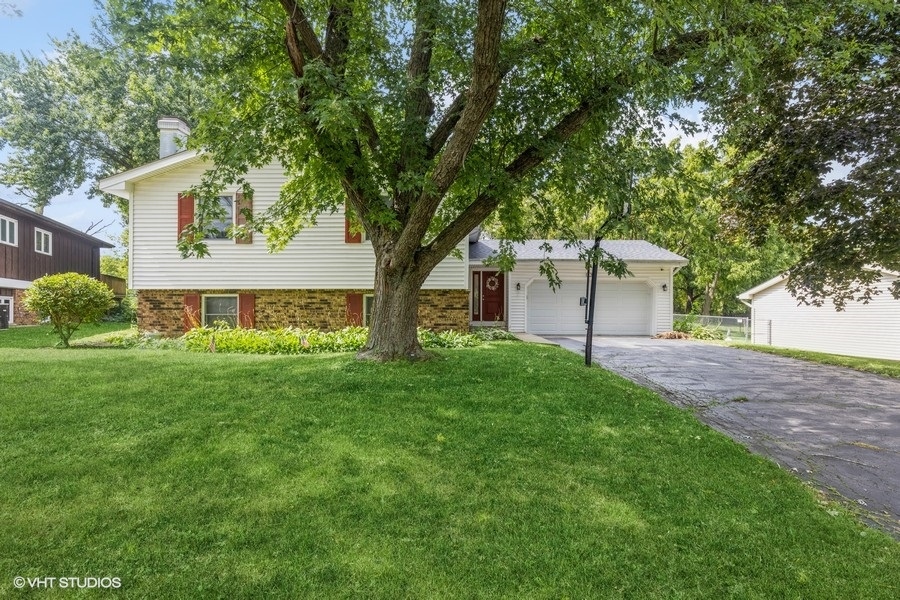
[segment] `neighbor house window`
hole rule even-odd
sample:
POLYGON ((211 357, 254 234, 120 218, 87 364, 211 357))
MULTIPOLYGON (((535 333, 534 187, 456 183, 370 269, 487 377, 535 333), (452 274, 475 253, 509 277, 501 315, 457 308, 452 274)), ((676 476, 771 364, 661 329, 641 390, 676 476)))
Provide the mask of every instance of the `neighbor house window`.
POLYGON ((52 253, 52 234, 49 232, 35 228, 35 251, 42 254, 51 255, 52 253))
POLYGON ((235 328, 237 324, 238 304, 238 295, 209 295, 203 297, 203 326, 211 326, 217 323, 223 323, 235 328))
POLYGON ((371 323, 372 313, 374 302, 374 295, 364 295, 363 300, 363 316, 362 325, 366 327, 370 326, 371 323))
POLYGON ((7 245, 17 246, 17 221, 4 217, 0 217, 0 243, 9 244, 7 245))
POLYGON ((219 205, 224 213, 223 217, 213 220, 210 224, 211 229, 216 230, 207 235, 205 239, 223 239, 227 238, 227 230, 234 222, 234 204, 232 196, 220 196, 218 199, 219 205))

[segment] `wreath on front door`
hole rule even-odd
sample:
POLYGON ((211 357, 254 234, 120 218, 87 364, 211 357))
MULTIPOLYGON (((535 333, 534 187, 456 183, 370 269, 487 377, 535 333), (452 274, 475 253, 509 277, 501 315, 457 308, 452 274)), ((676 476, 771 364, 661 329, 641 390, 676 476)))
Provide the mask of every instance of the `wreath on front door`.
POLYGON ((489 291, 496 291, 499 287, 499 282, 498 278, 494 276, 491 276, 487 278, 485 285, 489 291))

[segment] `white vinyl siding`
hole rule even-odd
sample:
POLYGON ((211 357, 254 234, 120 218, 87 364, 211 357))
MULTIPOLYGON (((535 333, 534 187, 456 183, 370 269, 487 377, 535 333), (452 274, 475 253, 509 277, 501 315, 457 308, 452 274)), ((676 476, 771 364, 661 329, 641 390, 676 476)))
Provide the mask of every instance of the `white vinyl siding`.
POLYGON ((897 277, 884 277, 879 284, 882 293, 876 296, 867 304, 852 302, 847 303, 844 311, 838 312, 828 299, 822 307, 801 305, 786 289, 784 281, 755 294, 752 299, 752 339, 754 343, 843 355, 900 360, 900 301, 893 298, 888 291, 890 284, 897 277))
MULTIPOLYGON (((646 287, 649 295, 646 300, 649 305, 642 305, 633 309, 647 314, 646 333, 650 335, 672 330, 672 266, 664 263, 631 263, 628 268, 634 275, 620 280, 600 272, 598 278, 598 306, 594 324, 599 325, 604 318, 616 319, 615 312, 604 312, 600 305, 610 289, 620 284, 626 287, 641 285, 646 287), (664 283, 668 291, 661 290, 664 283)), ((548 282, 539 272, 539 261, 528 260, 518 262, 514 270, 507 275, 508 323, 510 331, 525 332, 528 326, 528 303, 530 294, 538 294, 538 299, 544 296, 541 286, 550 294, 548 282), (521 283, 521 290, 516 289, 516 283, 521 283)), ((584 264, 577 261, 557 260, 555 264, 560 278, 564 283, 564 294, 574 299, 574 306, 564 319, 575 330, 577 318, 584 322, 584 307, 578 306, 577 299, 586 295, 586 276, 584 264)), ((636 286, 631 292, 638 293, 636 286)), ((585 331, 584 327, 577 331, 585 331)), ((610 330, 616 329, 611 325, 610 330)))
POLYGON ((0 243, 1 243, 13 246, 18 246, 17 238, 18 230, 18 225, 17 221, 6 217, 0 217, 0 243))
MULTIPOLYGON (((182 259, 176 247, 178 193, 199 181, 206 167, 201 161, 137 182, 132 192, 131 217, 131 256, 132 288, 141 289, 371 289, 374 283, 375 263, 371 243, 347 244, 344 240, 344 216, 342 212, 319 215, 317 224, 301 231, 283 251, 271 255, 267 250, 265 236, 255 232, 252 244, 226 244, 212 239, 209 244, 210 257, 182 259)), ((449 256, 438 265, 424 284, 424 289, 468 289, 468 242, 464 239, 458 247, 462 251, 463 260, 449 256)), ((254 213, 265 211, 276 199, 286 179, 279 164, 248 173, 246 178, 254 188, 254 213)))

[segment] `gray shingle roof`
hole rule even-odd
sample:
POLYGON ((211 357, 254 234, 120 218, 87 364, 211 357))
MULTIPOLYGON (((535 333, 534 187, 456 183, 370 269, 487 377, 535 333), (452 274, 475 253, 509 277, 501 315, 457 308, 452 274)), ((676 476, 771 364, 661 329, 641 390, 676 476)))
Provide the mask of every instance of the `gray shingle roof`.
MULTIPOLYGON (((614 256, 627 262, 661 262, 687 264, 687 259, 649 242, 642 240, 601 240, 601 248, 614 256)), ((514 244, 517 260, 541 260, 547 258, 554 260, 579 260, 579 252, 592 248, 593 240, 581 240, 579 245, 568 245, 564 240, 528 240, 514 244), (553 250, 548 253, 541 247, 545 244, 550 244, 553 250)), ((495 253, 499 247, 499 241, 487 239, 470 244, 470 261, 480 261, 495 253)))

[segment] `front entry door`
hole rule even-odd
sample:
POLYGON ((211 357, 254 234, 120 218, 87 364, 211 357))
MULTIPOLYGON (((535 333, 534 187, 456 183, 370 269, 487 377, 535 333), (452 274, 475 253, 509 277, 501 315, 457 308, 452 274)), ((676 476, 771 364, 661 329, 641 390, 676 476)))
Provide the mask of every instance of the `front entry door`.
POLYGON ((472 314, 472 320, 479 322, 504 322, 505 294, 504 274, 497 272, 481 271, 473 273, 472 284, 473 293, 472 314))

